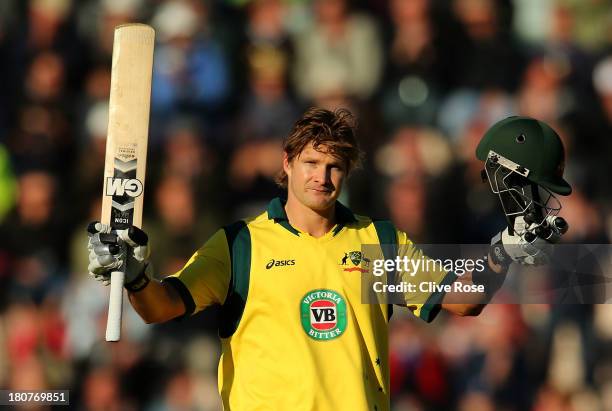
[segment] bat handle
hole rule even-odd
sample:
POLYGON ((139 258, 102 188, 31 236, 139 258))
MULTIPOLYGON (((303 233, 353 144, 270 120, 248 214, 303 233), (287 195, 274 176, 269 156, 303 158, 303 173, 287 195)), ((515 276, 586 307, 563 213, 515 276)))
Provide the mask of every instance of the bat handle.
POLYGON ((122 313, 123 291, 125 273, 122 271, 115 271, 111 273, 110 290, 109 303, 106 333, 106 341, 111 342, 119 341, 121 332, 122 313))

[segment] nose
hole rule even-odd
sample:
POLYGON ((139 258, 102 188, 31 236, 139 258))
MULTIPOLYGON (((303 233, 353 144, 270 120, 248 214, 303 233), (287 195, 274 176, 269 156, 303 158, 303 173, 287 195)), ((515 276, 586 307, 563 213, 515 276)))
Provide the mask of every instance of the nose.
POLYGON ((316 182, 322 184, 329 184, 327 183, 331 181, 331 170, 329 167, 323 166, 319 166, 321 167, 317 167, 315 171, 314 176, 316 182))

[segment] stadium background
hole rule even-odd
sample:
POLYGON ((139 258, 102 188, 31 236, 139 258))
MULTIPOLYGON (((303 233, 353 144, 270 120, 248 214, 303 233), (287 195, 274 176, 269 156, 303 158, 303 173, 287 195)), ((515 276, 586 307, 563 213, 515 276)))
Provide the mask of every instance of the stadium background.
MULTIPOLYGON (((144 228, 151 234, 156 272, 173 273, 217 227, 260 210, 278 191, 271 181, 280 164, 279 142, 302 111, 309 106, 348 107, 358 115, 360 142, 367 154, 363 170, 354 173, 344 199, 357 213, 390 218, 419 243, 484 243, 504 225, 495 200, 481 180, 473 148, 490 124, 510 114, 530 115, 550 123, 560 132, 567 149, 566 172, 575 192, 563 201, 563 216, 571 223, 567 242, 607 243, 612 233, 610 174, 612 134, 612 2, 607 0, 412 0, 224 1, 128 0, 3 0, 0 9, 0 389, 71 389, 71 410, 219 410, 216 388, 217 345, 214 310, 183 321, 148 327, 128 308, 121 343, 103 344, 107 293, 86 275, 85 224, 99 215, 113 27, 128 20, 151 23, 157 31, 144 228)), ((455 318, 443 315, 429 326, 397 310, 390 332, 393 410, 535 410, 612 410, 612 312, 608 305, 495 305, 489 306, 479 318, 455 318)))

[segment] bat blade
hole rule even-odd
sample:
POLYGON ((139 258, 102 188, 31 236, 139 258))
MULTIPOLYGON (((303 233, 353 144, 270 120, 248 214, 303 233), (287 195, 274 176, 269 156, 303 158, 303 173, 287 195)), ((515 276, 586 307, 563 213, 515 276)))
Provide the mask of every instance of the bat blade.
MULTIPOLYGON (((132 225, 141 227, 147 150, 150 102, 154 43, 154 30, 149 26, 141 24, 127 24, 116 27, 114 35, 110 99, 102 203, 101 221, 116 229, 124 229, 132 225)), ((106 341, 116 341, 120 340, 124 275, 125 267, 111 274, 109 306, 106 334, 106 341)))

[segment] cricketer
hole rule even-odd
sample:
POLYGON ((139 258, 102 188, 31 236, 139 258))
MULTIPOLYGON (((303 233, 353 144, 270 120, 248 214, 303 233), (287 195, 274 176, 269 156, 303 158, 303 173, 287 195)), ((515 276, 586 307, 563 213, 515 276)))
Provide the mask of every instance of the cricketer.
MULTIPOLYGON (((219 333, 223 350, 218 369, 219 390, 225 410, 363 410, 386 411, 390 410, 388 346, 389 305, 383 304, 362 304, 360 273, 346 268, 363 244, 397 244, 415 259, 424 257, 404 232, 395 229, 391 222, 357 215, 337 200, 351 171, 359 166, 361 154, 356 141, 353 115, 346 110, 330 111, 313 107, 298 120, 283 143, 283 171, 277 182, 286 189, 286 198, 274 198, 262 213, 219 229, 187 262, 181 270, 159 281, 152 279, 147 238, 140 229, 113 230, 100 222, 89 225, 89 273, 98 280, 108 283, 109 273, 126 262, 125 284, 132 306, 147 323, 156 323, 194 314, 213 304, 222 306, 219 333)), ((542 122, 526 117, 512 117, 494 125, 483 137, 476 154, 484 163, 489 182, 504 206, 510 226, 494 237, 482 272, 460 276, 443 270, 415 272, 411 279, 439 285, 425 287, 426 299, 416 304, 403 304, 416 316, 429 322, 443 309, 458 315, 478 315, 503 282, 510 263, 541 264, 546 261, 546 244, 557 241, 564 231, 562 224, 553 223, 558 211, 546 206, 534 193, 524 188, 534 187, 565 196, 572 190, 562 177, 563 149, 556 133, 542 122), (456 281, 462 282, 466 287, 443 287, 456 281), (547 153, 545 162, 535 158, 534 153, 547 153)))

